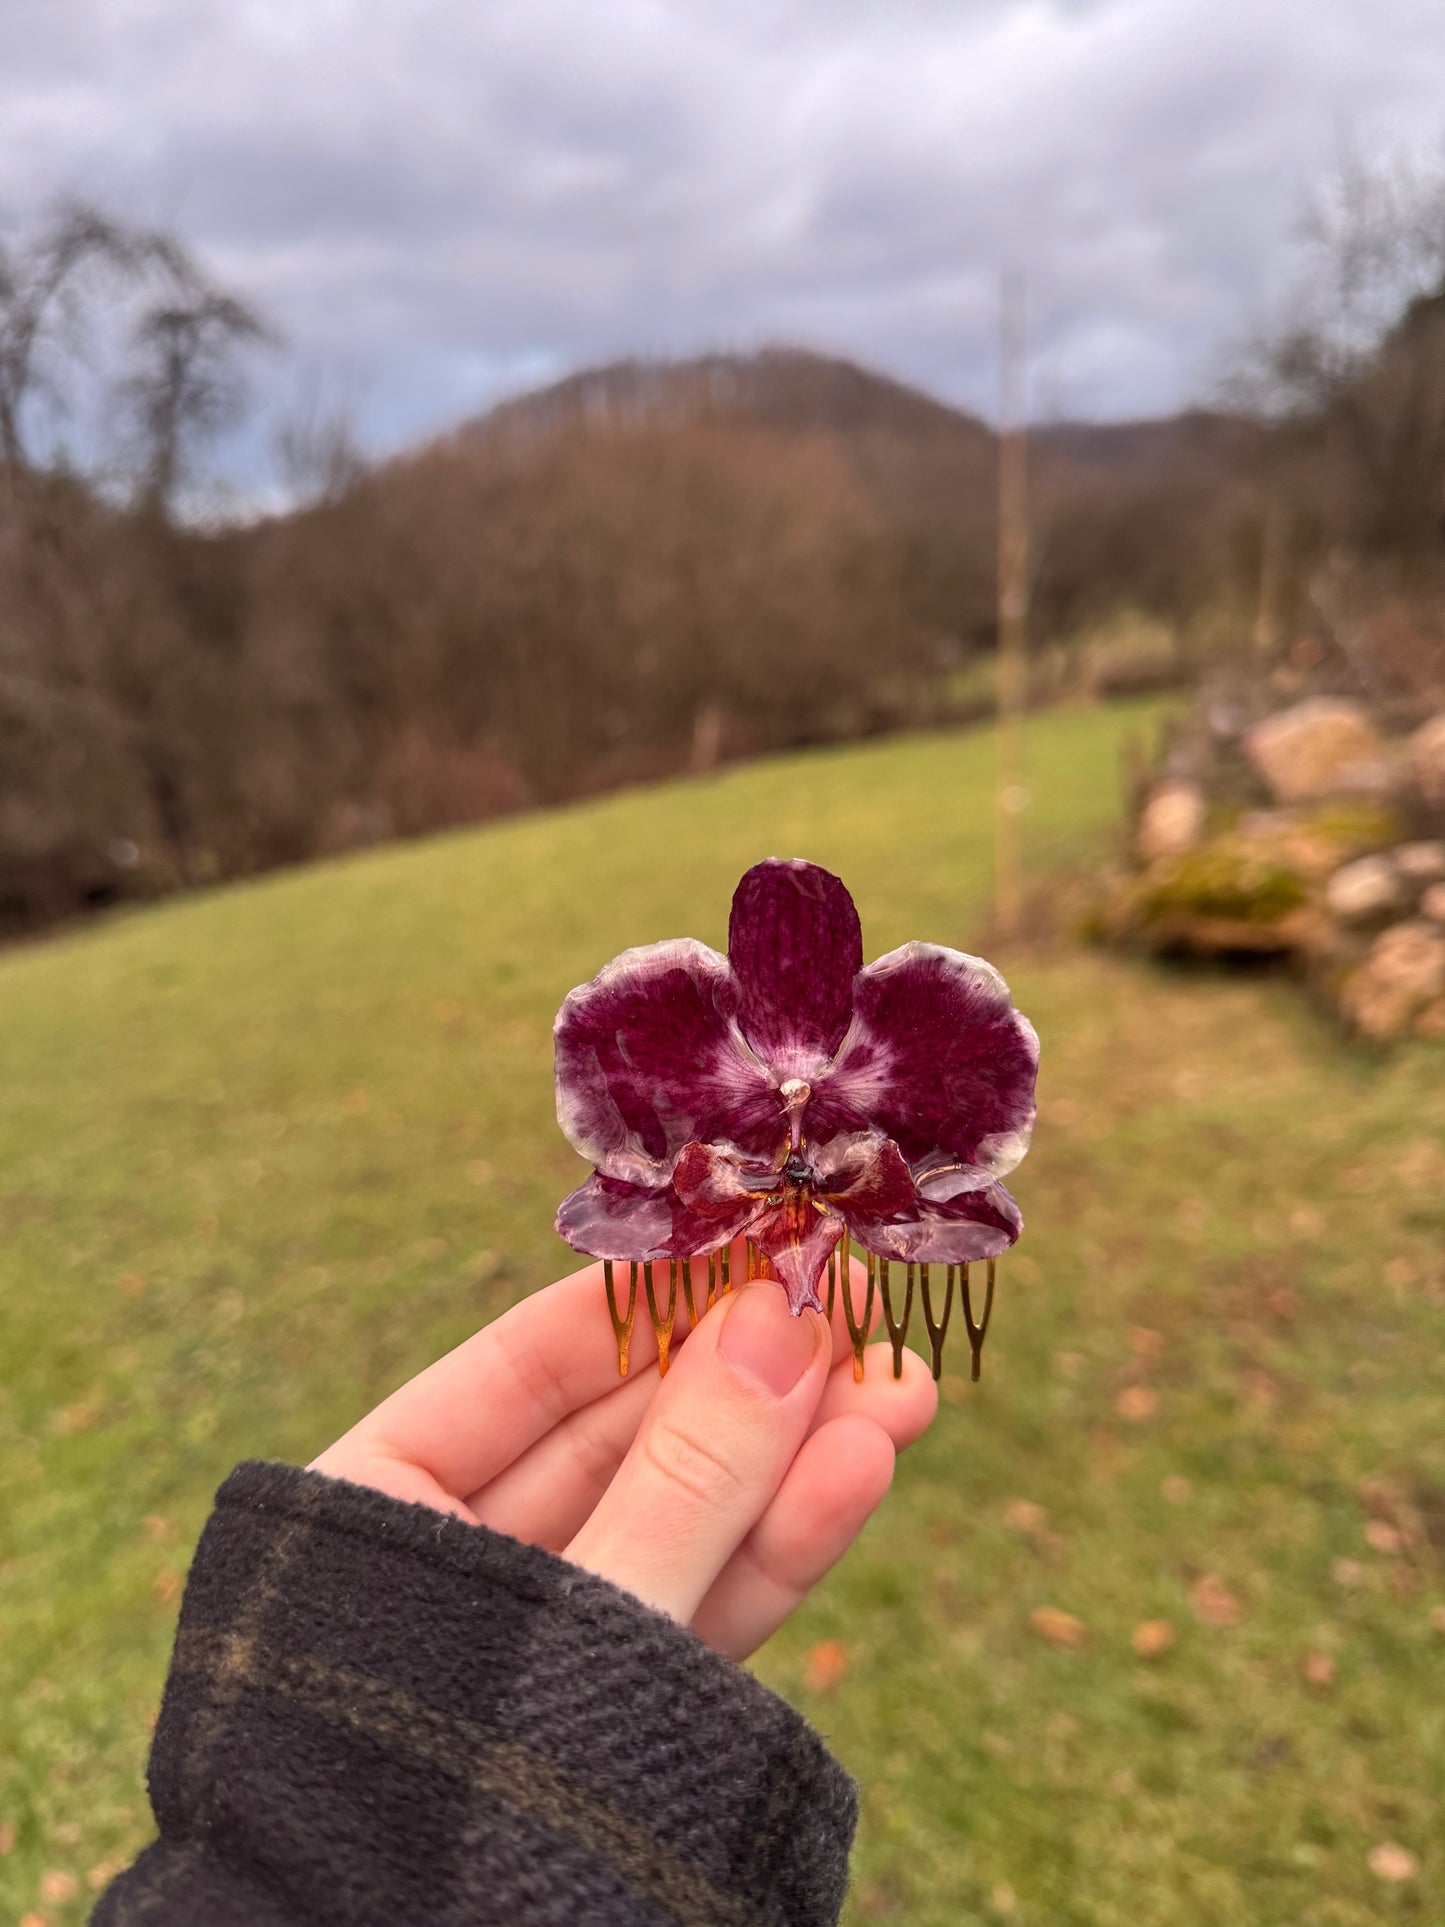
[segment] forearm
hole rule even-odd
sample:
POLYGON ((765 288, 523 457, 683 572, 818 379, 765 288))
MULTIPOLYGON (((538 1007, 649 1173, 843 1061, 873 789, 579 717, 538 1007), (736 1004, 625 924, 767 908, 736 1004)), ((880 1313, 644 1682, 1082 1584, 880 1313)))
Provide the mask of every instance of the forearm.
POLYGON ((249 1465, 223 1486, 189 1582, 149 1775, 160 1839, 103 1897, 94 1919, 103 1926, 207 1920, 216 1926, 428 1921, 536 1923, 824 1924, 838 1917, 856 1805, 850 1781, 797 1714, 686 1631, 601 1580, 532 1547, 369 1491, 285 1467, 249 1465))

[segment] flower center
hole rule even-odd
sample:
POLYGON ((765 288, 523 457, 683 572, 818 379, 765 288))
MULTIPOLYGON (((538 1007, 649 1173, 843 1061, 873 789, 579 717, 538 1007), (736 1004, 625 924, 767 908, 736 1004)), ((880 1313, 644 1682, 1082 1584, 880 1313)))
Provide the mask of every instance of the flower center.
POLYGON ((782 1170, 782 1175, 790 1184, 799 1186, 810 1185, 815 1182, 813 1171, 806 1158, 795 1150, 790 1154, 782 1170))
POLYGON ((811 1086, 806 1080, 795 1077, 783 1080, 778 1089, 784 1104, 789 1126, 789 1141, 794 1157, 798 1153, 802 1140, 802 1113, 811 1095, 811 1086))

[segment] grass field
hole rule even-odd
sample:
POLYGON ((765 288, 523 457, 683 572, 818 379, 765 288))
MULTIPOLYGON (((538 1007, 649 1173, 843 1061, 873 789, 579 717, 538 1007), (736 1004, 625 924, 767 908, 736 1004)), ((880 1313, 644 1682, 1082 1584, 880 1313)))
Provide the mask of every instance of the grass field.
MULTIPOLYGON (((1425 1050, 1378 1062, 1337 1041, 1279 984, 1172 977, 1059 947, 1003 959, 1044 1044, 1040 1129, 1017 1184, 1030 1230, 1004 1266, 983 1384, 947 1377, 940 1417, 856 1551, 757 1664, 820 1724, 865 1789, 850 1919, 933 1927, 1337 1927, 1445 1921, 1445 1056, 1425 1050)), ((991 745, 983 734, 818 754, 376 855, 176 904, 0 958, 0 1919, 79 1922, 105 1869, 148 1837, 141 1772, 185 1564, 215 1484, 241 1456, 307 1459, 396 1381, 566 1264, 550 1216, 577 1167, 552 1118, 549 1022, 562 994, 624 945, 684 932, 721 943, 732 882, 762 854, 805 854, 841 871, 856 892, 870 955, 915 935, 965 944, 980 928, 990 868, 991 745)), ((1031 851, 1042 874, 1101 841, 1116 810, 1118 738, 1145 712, 1078 711, 1034 724, 1031 851)))

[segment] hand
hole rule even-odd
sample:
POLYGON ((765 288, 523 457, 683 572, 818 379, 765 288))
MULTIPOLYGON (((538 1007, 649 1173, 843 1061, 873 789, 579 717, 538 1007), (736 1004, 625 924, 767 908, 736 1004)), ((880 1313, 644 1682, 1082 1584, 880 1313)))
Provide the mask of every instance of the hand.
MULTIPOLYGON (((447 1512, 559 1553, 683 1623, 729 1657, 745 1658, 779 1626, 851 1544, 891 1484, 895 1453, 924 1432, 936 1410, 936 1389, 921 1358, 905 1350, 903 1378, 894 1380, 887 1348, 871 1350, 864 1382, 857 1385, 840 1303, 831 1329, 816 1312, 791 1318, 780 1286, 764 1281, 734 1289, 688 1333, 681 1305, 669 1373, 662 1378, 641 1288, 628 1378, 619 1380, 600 1264, 594 1264, 525 1300, 397 1391, 313 1463, 316 1470, 447 1512)), ((861 1312, 865 1291, 863 1268, 853 1264, 853 1304, 861 1312)), ((732 1256, 734 1278, 745 1264, 741 1244, 732 1256)))

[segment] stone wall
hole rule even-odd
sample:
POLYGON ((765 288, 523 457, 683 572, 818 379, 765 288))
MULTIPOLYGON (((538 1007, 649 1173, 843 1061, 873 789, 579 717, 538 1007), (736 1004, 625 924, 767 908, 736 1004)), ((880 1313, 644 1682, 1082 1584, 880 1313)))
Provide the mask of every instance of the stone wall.
POLYGON ((1276 685, 1237 685, 1204 691, 1194 709, 1172 726, 1158 760, 1137 778, 1128 867, 1108 880, 1094 919, 1096 934, 1159 953, 1230 959, 1272 957, 1287 961, 1354 1029, 1376 1040, 1413 1036, 1445 1040, 1445 701, 1374 701, 1328 689, 1280 703, 1276 685))

